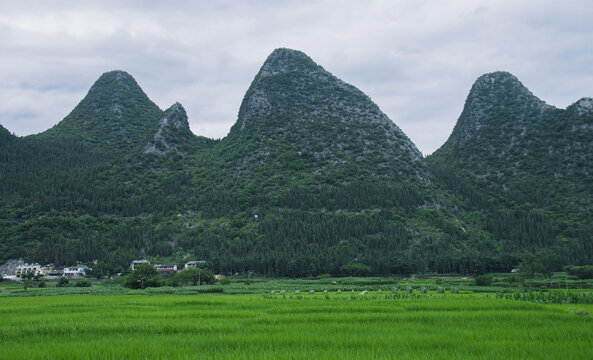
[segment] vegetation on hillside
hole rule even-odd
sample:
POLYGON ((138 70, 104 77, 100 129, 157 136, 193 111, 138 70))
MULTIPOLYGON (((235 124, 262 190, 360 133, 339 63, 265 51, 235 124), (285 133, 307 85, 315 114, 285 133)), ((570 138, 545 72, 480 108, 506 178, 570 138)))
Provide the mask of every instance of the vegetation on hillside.
POLYGON ((206 260, 215 273, 248 273, 305 277, 328 273, 334 275, 438 273, 480 274, 522 267, 535 273, 548 273, 569 265, 593 264, 592 138, 592 114, 578 103, 565 110, 553 109, 535 97, 508 73, 490 74, 476 82, 450 140, 433 155, 424 160, 414 145, 364 93, 334 77, 301 52, 279 48, 267 59, 245 95, 237 121, 227 137, 218 142, 191 134, 183 107, 177 103, 164 112, 148 99, 130 75, 120 71, 103 74, 78 106, 60 124, 41 134, 19 138, 0 128, 0 261, 21 257, 29 261, 62 265, 99 259, 102 276, 125 271, 132 259, 149 257, 152 261, 181 263, 195 259, 206 260))

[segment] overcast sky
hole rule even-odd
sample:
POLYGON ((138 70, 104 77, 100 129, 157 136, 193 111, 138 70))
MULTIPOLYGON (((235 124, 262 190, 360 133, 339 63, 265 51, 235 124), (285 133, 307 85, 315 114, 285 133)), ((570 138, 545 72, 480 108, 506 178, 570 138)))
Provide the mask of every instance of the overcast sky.
POLYGON ((564 108, 582 97, 593 95, 593 2, 589 0, 544 1, 516 0, 485 1, 467 0, 427 1, 417 0, 353 1, 119 1, 21 1, 0 1, 0 124, 18 135, 37 133, 52 127, 71 111, 103 72, 120 69, 131 74, 151 99, 164 110, 178 100, 186 108, 192 132, 212 138, 224 138, 236 119, 242 97, 265 59, 274 48, 285 47, 301 50, 330 72, 368 94, 379 106, 412 140, 424 154, 430 154, 444 143, 458 118, 469 90, 477 77, 488 72, 503 70, 513 73, 537 96, 552 105, 564 108))

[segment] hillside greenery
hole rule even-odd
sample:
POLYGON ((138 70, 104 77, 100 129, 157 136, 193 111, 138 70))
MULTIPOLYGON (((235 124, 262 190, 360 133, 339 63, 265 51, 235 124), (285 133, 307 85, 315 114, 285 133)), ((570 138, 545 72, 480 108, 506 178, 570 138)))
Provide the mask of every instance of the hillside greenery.
POLYGON ((411 141, 362 92, 334 77, 301 52, 279 48, 267 59, 244 97, 237 121, 226 138, 218 141, 191 134, 186 113, 179 103, 164 111, 151 102, 129 74, 119 71, 103 74, 78 106, 63 121, 45 133, 19 138, 0 128, 0 261, 22 257, 27 261, 65 265, 97 259, 105 275, 126 271, 131 259, 148 258, 155 262, 180 263, 191 260, 205 260, 215 273, 249 273, 303 277, 322 274, 353 275, 353 270, 382 275, 432 272, 467 274, 507 272, 519 265, 537 274, 559 270, 566 265, 593 265, 593 228, 591 192, 592 117, 578 103, 564 111, 550 107, 536 98, 509 74, 494 75, 495 81, 478 79, 449 141, 433 155, 424 159, 411 141))

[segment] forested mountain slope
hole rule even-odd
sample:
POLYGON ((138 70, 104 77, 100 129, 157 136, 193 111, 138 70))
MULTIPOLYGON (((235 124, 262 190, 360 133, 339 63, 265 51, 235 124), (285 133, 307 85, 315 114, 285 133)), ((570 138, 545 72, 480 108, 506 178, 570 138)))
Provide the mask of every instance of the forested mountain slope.
POLYGON ((127 150, 131 150, 147 142, 150 135, 155 133, 157 129, 157 121, 163 112, 146 95, 138 85, 132 76, 123 71, 112 71, 104 74, 95 82, 83 100, 75 107, 73 111, 55 126, 48 130, 36 136, 44 138, 65 139, 75 139, 90 147, 118 156, 127 150))
POLYGON ((60 123, 42 134, 19 138, 0 127, 0 261, 23 256, 29 261, 63 264, 97 259, 104 273, 124 270, 131 259, 143 257, 166 262, 205 259, 216 272, 256 271, 265 274, 304 276, 328 273, 390 274, 429 271, 467 273, 509 270, 528 257, 548 249, 556 254, 552 266, 591 261, 590 212, 591 100, 583 99, 566 110, 554 109, 535 97, 509 73, 483 75, 474 85, 450 140, 426 160, 407 137, 363 92, 337 78, 299 51, 278 48, 267 58, 245 95, 235 124, 226 138, 216 141, 192 134, 183 105, 176 103, 163 112, 145 95, 131 75, 118 70, 102 75, 79 105, 60 123))
POLYGON ((401 130, 387 118, 373 102, 358 89, 338 79, 300 52, 288 49, 277 49, 266 60, 247 91, 240 108, 237 121, 226 138, 216 145, 209 156, 201 160, 194 181, 198 201, 192 204, 199 239, 194 246, 194 252, 210 259, 222 257, 226 268, 253 269, 263 272, 302 276, 322 272, 339 273, 341 268, 351 263, 359 263, 379 272, 409 271, 427 266, 419 245, 432 246, 431 234, 441 234, 443 224, 453 220, 438 211, 427 222, 421 219, 440 199, 420 152, 401 130), (231 218, 230 229, 222 233, 202 225, 212 218, 231 218), (419 234, 422 240, 413 240, 413 234, 419 234))
POLYGON ((548 249, 559 262, 585 263, 593 260, 592 218, 593 166, 593 100, 585 98, 563 110, 548 105, 536 97, 512 75, 504 72, 485 74, 477 80, 471 90, 462 113, 450 137, 444 145, 427 159, 435 175, 465 200, 468 209, 481 211, 488 214, 485 229, 504 245, 506 253, 518 253, 527 250, 534 252, 548 249))

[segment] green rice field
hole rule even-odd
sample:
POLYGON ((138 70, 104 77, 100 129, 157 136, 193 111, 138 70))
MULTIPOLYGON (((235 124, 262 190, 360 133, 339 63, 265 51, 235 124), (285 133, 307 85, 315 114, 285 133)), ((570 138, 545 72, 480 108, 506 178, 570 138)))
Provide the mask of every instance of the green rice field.
POLYGON ((375 293, 364 295, 348 292, 308 293, 300 294, 279 292, 265 295, 87 295, 8 297, 0 297, 0 359, 467 359, 593 359, 593 304, 542 304, 496 297, 492 294, 464 294, 394 298, 375 293))

